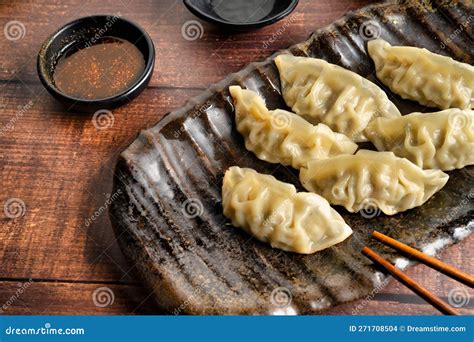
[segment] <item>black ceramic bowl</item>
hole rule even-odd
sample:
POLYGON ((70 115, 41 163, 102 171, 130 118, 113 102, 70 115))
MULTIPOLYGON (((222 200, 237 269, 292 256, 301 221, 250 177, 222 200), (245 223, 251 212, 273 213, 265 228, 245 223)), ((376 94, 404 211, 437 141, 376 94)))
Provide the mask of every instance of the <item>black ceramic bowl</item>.
POLYGON ((134 23, 125 19, 115 16, 98 15, 81 18, 69 23, 58 30, 44 42, 39 52, 37 60, 37 69, 40 80, 49 92, 57 99, 65 105, 68 110, 91 111, 116 107, 133 99, 146 87, 150 80, 154 69, 155 50, 152 40, 144 30, 134 23), (100 99, 84 99, 72 97, 60 91, 54 84, 53 73, 58 60, 68 51, 72 49, 79 49, 90 45, 104 37, 113 37, 126 40, 135 45, 142 54, 145 60, 145 67, 141 75, 134 84, 124 91, 116 95, 100 99))
POLYGON ((277 22, 291 13, 295 8, 299 0, 233 0, 229 1, 223 0, 183 0, 185 5, 193 14, 202 19, 217 25, 231 29, 246 30, 258 28, 277 22))

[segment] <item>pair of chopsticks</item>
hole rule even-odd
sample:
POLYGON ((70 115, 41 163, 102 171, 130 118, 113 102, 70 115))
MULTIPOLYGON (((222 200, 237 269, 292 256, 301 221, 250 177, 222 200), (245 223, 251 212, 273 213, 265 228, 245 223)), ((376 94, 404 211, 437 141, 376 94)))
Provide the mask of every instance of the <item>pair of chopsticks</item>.
MULTIPOLYGON (((474 287, 474 276, 466 273, 437 259, 427 255, 419 251, 385 235, 377 231, 373 231, 372 236, 379 241, 409 256, 414 258, 426 265, 464 284, 472 288, 474 287)), ((361 252, 374 262, 382 267, 394 276, 398 280, 437 309, 444 314, 451 315, 459 315, 457 311, 437 296, 422 286, 371 249, 365 246, 361 252)))

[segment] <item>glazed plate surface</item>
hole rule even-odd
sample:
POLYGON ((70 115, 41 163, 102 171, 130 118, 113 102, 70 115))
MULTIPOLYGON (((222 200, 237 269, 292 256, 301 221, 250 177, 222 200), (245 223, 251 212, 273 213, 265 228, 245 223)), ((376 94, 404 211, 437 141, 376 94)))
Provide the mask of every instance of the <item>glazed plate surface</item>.
MULTIPOLYGON (((243 139, 235 128, 233 106, 228 91, 228 85, 238 84, 262 94, 270 108, 286 108, 281 97, 278 73, 273 61, 274 55, 262 62, 254 63, 216 84, 181 108, 168 114, 154 127, 145 131, 121 154, 116 167, 114 192, 121 195, 111 206, 112 220, 122 249, 136 266, 155 295, 158 311, 187 314, 260 314, 283 313, 311 314, 340 303, 364 297, 383 285, 386 275, 379 271, 360 252, 364 245, 368 245, 399 266, 406 266, 408 260, 370 238, 371 231, 376 229, 414 247, 432 252, 461 240, 472 232, 474 207, 474 166, 449 172, 450 180, 443 189, 422 206, 390 217, 370 207, 361 214, 350 214, 342 208, 336 208, 355 232, 342 243, 314 255, 300 255, 273 249, 232 226, 222 213, 221 198, 222 177, 229 166, 249 167, 291 183, 302 191, 296 170, 279 165, 262 162, 245 149, 243 139)), ((379 36, 394 45, 418 46, 472 65, 474 61, 473 26, 474 8, 465 3, 453 1, 409 1, 376 5, 349 13, 329 26, 314 32, 307 41, 289 48, 291 54, 321 58, 354 71, 380 85, 403 114, 415 111, 435 111, 394 95, 375 78, 374 67, 366 52, 367 41, 379 36)))

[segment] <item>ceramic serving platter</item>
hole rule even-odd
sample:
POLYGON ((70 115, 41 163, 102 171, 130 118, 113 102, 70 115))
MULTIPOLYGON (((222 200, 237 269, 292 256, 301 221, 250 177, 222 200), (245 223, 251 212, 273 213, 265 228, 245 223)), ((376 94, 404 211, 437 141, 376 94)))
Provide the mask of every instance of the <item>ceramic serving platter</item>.
MULTIPOLYGON (((264 97, 270 108, 286 108, 281 97, 279 77, 273 61, 275 54, 264 61, 250 64, 244 69, 209 87, 207 91, 187 102, 185 106, 168 114, 152 128, 141 132, 138 137, 121 155, 117 163, 113 191, 121 196, 111 205, 111 216, 121 248, 136 266, 148 286, 153 289, 157 304, 157 311, 186 314, 270 314, 274 313, 301 314, 317 313, 328 307, 368 295, 385 284, 386 276, 361 254, 362 246, 368 245, 402 268, 410 265, 408 259, 372 240, 369 235, 375 229, 432 254, 472 233, 474 205, 474 166, 452 171, 447 185, 423 206, 389 217, 375 209, 353 214, 336 207, 354 231, 353 235, 342 243, 314 255, 301 255, 280 251, 258 241, 230 224, 222 214, 221 195, 222 178, 226 169, 234 165, 249 167, 291 183, 301 190, 296 170, 279 165, 263 162, 245 149, 243 140, 235 128, 233 106, 227 88, 234 83, 256 91, 264 97)), ((291 54, 321 58, 354 71, 380 85, 403 113, 434 110, 400 98, 381 85, 374 75, 374 66, 366 52, 367 41, 379 36, 395 45, 409 45, 421 47, 466 63, 474 64, 473 24, 474 8, 465 3, 453 1, 408 1, 401 3, 384 3, 348 13, 342 18, 312 34, 308 40, 287 49, 291 54)))

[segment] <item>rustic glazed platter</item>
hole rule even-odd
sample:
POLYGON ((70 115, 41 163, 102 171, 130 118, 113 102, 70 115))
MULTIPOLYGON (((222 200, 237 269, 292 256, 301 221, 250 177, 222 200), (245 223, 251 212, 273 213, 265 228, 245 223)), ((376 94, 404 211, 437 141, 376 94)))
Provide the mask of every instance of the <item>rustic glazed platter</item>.
MULTIPOLYGON (((234 165, 249 167, 291 183, 301 189, 296 170, 279 165, 262 162, 245 149, 243 139, 235 129, 233 106, 227 88, 234 83, 256 91, 264 97, 270 108, 286 108, 281 97, 278 73, 273 62, 274 55, 262 62, 252 64, 212 86, 202 94, 192 99, 183 107, 166 115, 156 126, 140 133, 139 137, 122 153, 117 163, 113 190, 121 196, 111 205, 111 216, 121 248, 136 266, 154 294, 159 310, 185 314, 270 314, 274 313, 301 314, 317 313, 330 306, 360 298, 383 286, 387 276, 375 267, 360 251, 364 245, 369 245, 403 269, 411 264, 407 258, 370 239, 371 231, 375 229, 432 254, 468 236, 473 231, 474 195, 474 166, 452 171, 447 185, 423 206, 389 217, 374 208, 356 215, 336 207, 354 231, 353 235, 342 243, 312 255, 300 255, 273 249, 232 226, 222 213, 221 198, 222 179, 226 169, 234 165)), ((400 98, 389 91, 374 77, 374 67, 366 52, 367 41, 379 36, 392 44, 419 46, 469 64, 474 64, 473 24, 474 8, 466 3, 451 1, 408 1, 401 3, 391 2, 372 6, 350 13, 328 26, 313 33, 307 41, 289 48, 291 54, 321 58, 354 71, 380 85, 403 113, 433 110, 400 98)))

